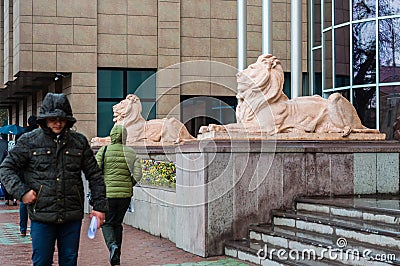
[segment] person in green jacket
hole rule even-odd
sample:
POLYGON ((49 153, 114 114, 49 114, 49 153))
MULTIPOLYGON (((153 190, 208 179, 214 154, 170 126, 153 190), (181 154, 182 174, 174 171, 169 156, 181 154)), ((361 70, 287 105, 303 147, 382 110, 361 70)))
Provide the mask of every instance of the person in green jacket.
POLYGON ((125 128, 120 125, 115 125, 111 130, 110 134, 111 140, 111 144, 100 148, 96 155, 96 159, 99 166, 103 169, 104 179, 106 187, 106 195, 109 206, 109 210, 106 214, 105 222, 102 227, 102 232, 107 246, 110 252, 110 261, 111 265, 120 265, 120 261, 122 240, 122 232, 123 230, 122 223, 126 212, 129 207, 133 193, 133 186, 141 179, 142 171, 141 159, 137 157, 135 151, 130 147, 126 146, 126 137, 127 133, 125 128))

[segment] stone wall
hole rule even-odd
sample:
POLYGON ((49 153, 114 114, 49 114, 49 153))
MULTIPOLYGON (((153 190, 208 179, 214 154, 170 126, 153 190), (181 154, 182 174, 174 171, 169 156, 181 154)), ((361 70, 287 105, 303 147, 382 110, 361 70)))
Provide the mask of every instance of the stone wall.
POLYGON ((131 208, 126 214, 124 219, 124 223, 132 226, 138 229, 148 232, 153 235, 162 237, 171 240, 172 242, 176 242, 176 210, 175 201, 176 195, 175 190, 158 188, 136 186, 134 189, 134 195, 132 199, 131 208))
POLYGON ((203 140, 176 146, 142 146, 134 148, 141 157, 175 162, 177 166, 177 177, 176 192, 162 189, 135 187, 133 201, 134 213, 127 212, 125 223, 155 235, 165 237, 176 243, 176 246, 194 254, 205 257, 223 254, 224 241, 246 237, 249 224, 270 222, 270 214, 272 209, 291 209, 295 198, 299 196, 313 196, 322 195, 326 196, 380 194, 399 194, 399 165, 400 143, 392 141, 239 141, 217 141, 203 140))
POLYGON ((219 255, 223 253, 223 244, 225 240, 246 237, 248 224, 269 222, 271 209, 290 209, 296 197, 302 195, 324 195, 328 196, 362 194, 390 193, 399 194, 399 161, 400 143, 384 141, 368 142, 345 141, 341 142, 293 141, 266 142, 254 141, 249 142, 243 141, 232 142, 226 141, 209 142, 200 148, 195 144, 182 146, 177 154, 177 175, 176 204, 186 208, 178 208, 176 212, 177 228, 181 229, 176 244, 180 248, 201 256, 219 255))

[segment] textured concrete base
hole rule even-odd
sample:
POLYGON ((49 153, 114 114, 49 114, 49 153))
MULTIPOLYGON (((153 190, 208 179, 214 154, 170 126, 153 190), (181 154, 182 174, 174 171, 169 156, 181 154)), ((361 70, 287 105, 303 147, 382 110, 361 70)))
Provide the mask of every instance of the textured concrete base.
POLYGON ((249 224, 270 222, 272 209, 292 209, 294 200, 297 196, 330 196, 345 195, 399 193, 399 159, 400 143, 391 141, 363 141, 267 140, 212 140, 182 145, 176 155, 177 171, 176 204, 185 208, 177 208, 176 219, 180 234, 176 239, 177 247, 201 256, 210 256, 223 254, 224 242, 233 239, 240 239, 247 236, 249 224))
POLYGON ((197 135, 197 139, 200 140, 208 139, 223 140, 229 139, 236 140, 385 140, 387 134, 381 133, 377 134, 373 133, 352 133, 344 138, 341 133, 281 133, 273 135, 269 135, 264 133, 255 133, 239 132, 231 131, 227 132, 219 131, 212 131, 197 135))

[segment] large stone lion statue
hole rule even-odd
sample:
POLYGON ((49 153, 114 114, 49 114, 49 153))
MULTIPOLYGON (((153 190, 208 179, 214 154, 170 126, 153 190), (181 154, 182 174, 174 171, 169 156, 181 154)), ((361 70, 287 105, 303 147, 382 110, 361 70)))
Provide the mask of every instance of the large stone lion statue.
MULTIPOLYGON (((180 142, 195 140, 190 134, 184 125, 177 119, 173 117, 171 118, 155 119, 147 121, 141 116, 142 106, 139 97, 133 94, 129 94, 126 98, 119 103, 113 106, 113 113, 114 117, 113 121, 118 125, 123 125, 127 130, 127 136, 126 140, 127 144, 132 144, 136 142, 146 141, 151 142, 159 142, 182 143, 180 142)), ((93 146, 100 145, 105 145, 109 143, 110 137, 102 138, 95 137, 91 142, 93 146)))
POLYGON ((341 133, 343 137, 348 136, 351 132, 364 133, 379 133, 379 131, 374 129, 369 129, 362 125, 355 109, 351 103, 339 93, 333 93, 326 99, 318 95, 301 97, 289 100, 283 91, 284 73, 279 60, 274 56, 268 54, 259 56, 258 60, 246 69, 237 74, 238 90, 237 94, 238 104, 236 111, 237 123, 225 125, 211 125, 201 127, 199 132, 203 133, 211 131, 242 131, 254 133, 265 133, 272 135, 279 133, 341 133))

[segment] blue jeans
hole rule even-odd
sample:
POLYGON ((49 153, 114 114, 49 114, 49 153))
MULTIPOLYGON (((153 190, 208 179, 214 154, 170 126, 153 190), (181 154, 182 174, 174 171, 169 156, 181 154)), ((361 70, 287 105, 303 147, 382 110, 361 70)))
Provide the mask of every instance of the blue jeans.
POLYGON ((27 206, 21 201, 20 200, 19 210, 19 214, 20 218, 19 222, 20 228, 20 232, 22 233, 26 233, 27 230, 28 216, 27 206))
POLYGON ((34 266, 47 266, 52 265, 56 239, 57 240, 58 258, 60 266, 76 266, 77 264, 78 253, 80 237, 80 233, 82 221, 80 220, 63 224, 41 223, 42 222, 31 221, 32 251, 33 249, 32 260, 34 266))

